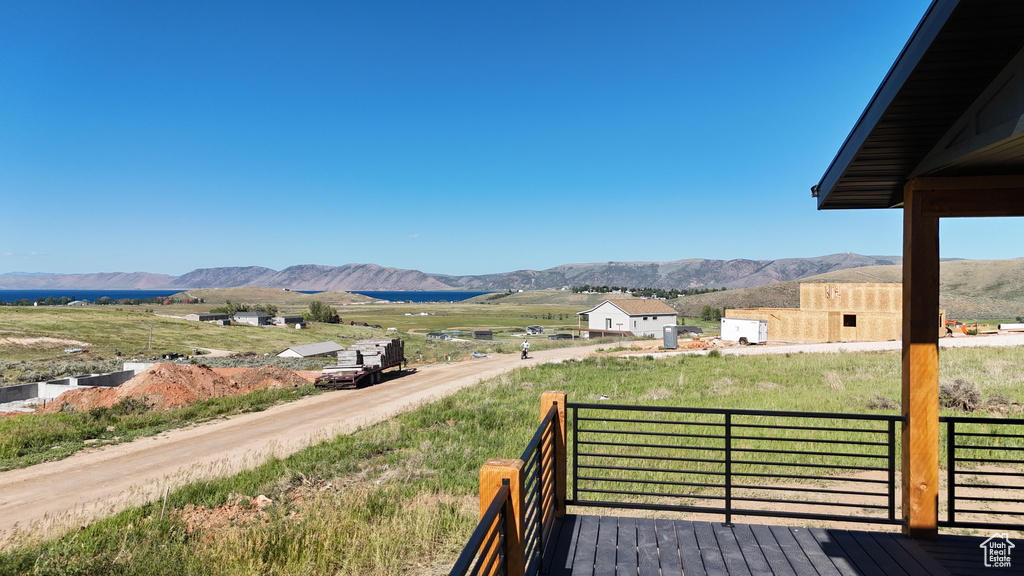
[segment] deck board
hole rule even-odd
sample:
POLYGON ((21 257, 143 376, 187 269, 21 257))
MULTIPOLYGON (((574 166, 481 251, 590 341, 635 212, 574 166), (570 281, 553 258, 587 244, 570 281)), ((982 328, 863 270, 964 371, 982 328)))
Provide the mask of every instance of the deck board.
POLYGON ((898 533, 738 524, 728 525, 720 523, 644 518, 580 516, 568 515, 557 525, 543 562, 551 576, 925 576, 1024 575, 1024 560, 1015 567, 985 570, 980 545, 986 538, 943 536, 935 541, 917 541, 898 533))

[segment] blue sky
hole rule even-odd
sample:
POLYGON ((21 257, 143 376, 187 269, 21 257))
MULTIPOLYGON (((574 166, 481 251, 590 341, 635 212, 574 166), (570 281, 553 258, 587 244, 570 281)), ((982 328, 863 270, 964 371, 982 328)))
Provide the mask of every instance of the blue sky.
MULTIPOLYGON (((927 1, 792 2, 574 1, 172 2, 54 1, 0 2, 0 211, 0 272, 155 272, 175 274, 217 266, 371 263, 451 274, 480 274, 579 262, 803 257, 842 252, 895 256, 901 252, 901 211, 817 211, 809 190, 819 179, 928 6, 927 1)), ((1018 219, 998 221, 942 221, 943 257, 1008 258, 1024 257, 1018 219)))

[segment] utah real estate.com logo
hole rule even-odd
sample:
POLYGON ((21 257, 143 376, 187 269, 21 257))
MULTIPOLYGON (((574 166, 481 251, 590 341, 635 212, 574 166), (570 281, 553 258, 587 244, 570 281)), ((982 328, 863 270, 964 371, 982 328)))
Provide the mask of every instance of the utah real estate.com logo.
POLYGON ((1008 537, 1008 533, 996 533, 979 545, 983 551, 984 566, 988 568, 1007 568, 1011 566, 1011 551, 1015 546, 1008 537))

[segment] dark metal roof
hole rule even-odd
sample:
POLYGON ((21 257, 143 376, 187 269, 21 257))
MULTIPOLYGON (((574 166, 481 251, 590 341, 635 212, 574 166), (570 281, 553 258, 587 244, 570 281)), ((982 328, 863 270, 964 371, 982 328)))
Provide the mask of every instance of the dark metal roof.
POLYGON ((819 209, 857 208, 889 208, 902 203, 904 183, 913 175, 970 175, 1024 172, 1024 149, 1020 138, 1010 139, 1000 145, 964 156, 920 174, 914 174, 915 169, 938 142, 1024 46, 1024 2, 1016 0, 935 0, 928 10, 817 186, 811 189, 817 196, 819 209))

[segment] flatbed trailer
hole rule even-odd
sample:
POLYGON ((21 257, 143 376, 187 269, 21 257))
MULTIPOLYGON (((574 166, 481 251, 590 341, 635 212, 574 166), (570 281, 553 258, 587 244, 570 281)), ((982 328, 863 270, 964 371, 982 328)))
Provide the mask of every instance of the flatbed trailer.
POLYGON ((313 385, 318 388, 345 389, 358 388, 379 383, 383 380, 385 369, 398 368, 394 372, 410 373, 416 370, 403 370, 401 365, 405 362, 404 351, 404 343, 399 339, 372 339, 358 341, 348 350, 339 352, 339 365, 325 367, 313 385))

